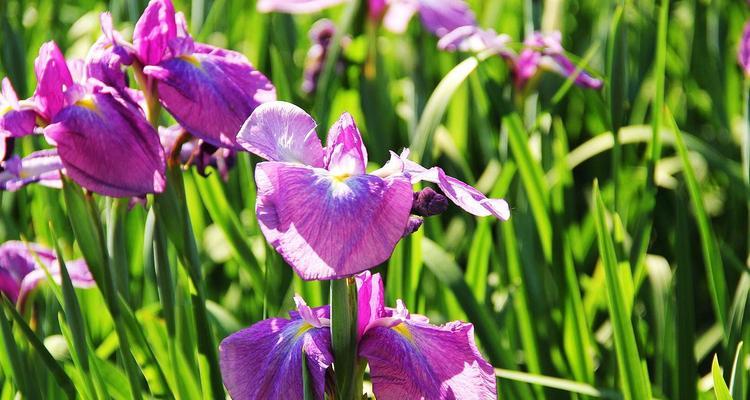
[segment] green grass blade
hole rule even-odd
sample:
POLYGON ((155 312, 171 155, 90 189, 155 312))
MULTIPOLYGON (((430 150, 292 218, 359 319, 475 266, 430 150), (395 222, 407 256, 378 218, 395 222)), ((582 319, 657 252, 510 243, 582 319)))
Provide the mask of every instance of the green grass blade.
POLYGON ((713 380, 714 388, 714 393, 717 400, 733 400, 728 387, 722 375, 721 367, 719 365, 718 361, 718 357, 714 354, 711 371, 713 380))
POLYGON ((559 378, 504 369, 496 368, 495 373, 497 377, 507 380, 527 383, 533 385, 556 389, 572 393, 575 393, 596 398, 613 399, 621 399, 622 395, 617 391, 610 389, 601 389, 588 384, 559 378))

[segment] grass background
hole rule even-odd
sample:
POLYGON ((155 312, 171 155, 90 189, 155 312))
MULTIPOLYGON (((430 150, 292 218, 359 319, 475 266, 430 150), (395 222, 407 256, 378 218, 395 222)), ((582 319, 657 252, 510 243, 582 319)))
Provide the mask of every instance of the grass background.
MULTIPOLYGON (((446 171, 511 204, 513 218, 508 222, 474 218, 455 209, 426 221, 422 230, 401 242, 388 264, 377 269, 385 275, 387 302, 402 298, 411 311, 429 316, 435 323, 458 319, 472 321, 482 352, 498 369, 499 395, 505 399, 658 398, 662 399, 747 398, 750 359, 739 343, 750 339, 748 244, 750 193, 748 158, 742 154, 748 131, 748 84, 735 59, 739 39, 750 9, 745 1, 469 0, 482 26, 506 33, 519 41, 532 30, 561 30, 565 48, 606 83, 603 91, 581 90, 555 75, 544 75, 532 91, 515 90, 506 64, 499 58, 480 59, 437 51, 435 39, 414 21, 405 35, 394 35, 367 23, 364 10, 343 6, 313 17, 256 13, 253 1, 223 0, 175 1, 177 9, 185 12, 193 35, 199 40, 241 51, 276 84, 280 97, 311 111, 324 131, 342 110, 352 112, 362 129, 373 166, 386 162, 389 151, 411 146, 426 165, 440 164, 446 171), (305 95, 300 89, 309 28, 320 16, 330 17, 353 38, 343 51, 344 68, 330 64, 316 95, 305 95)), ((126 213, 121 203, 99 198, 100 216, 118 268, 114 270, 130 349, 123 354, 105 298, 98 290, 46 289, 21 316, 6 305, 0 324, 4 351, 0 351, 0 398, 59 398, 76 390, 81 397, 202 399, 210 393, 206 361, 195 350, 202 330, 190 312, 192 287, 175 251, 141 206, 126 213), (128 371, 129 352, 139 368, 128 371)), ((267 316, 284 315, 292 307, 291 294, 299 291, 312 306, 328 303, 326 282, 301 282, 266 245, 254 217, 253 157, 241 154, 226 183, 215 172, 206 177, 185 171, 186 196, 205 281, 210 328, 218 340, 267 316)), ((145 4, 144 0, 1 0, 0 5, 0 75, 8 75, 22 98, 32 94, 35 83, 32 66, 40 44, 55 39, 69 58, 82 57, 99 34, 98 13, 109 9, 127 38, 145 4)), ((84 245, 75 239, 61 191, 30 186, 16 193, 0 193, 0 241, 22 238, 60 247, 68 259, 80 257, 84 245)), ((30 136, 17 144, 21 154, 46 146, 42 138, 30 136)))

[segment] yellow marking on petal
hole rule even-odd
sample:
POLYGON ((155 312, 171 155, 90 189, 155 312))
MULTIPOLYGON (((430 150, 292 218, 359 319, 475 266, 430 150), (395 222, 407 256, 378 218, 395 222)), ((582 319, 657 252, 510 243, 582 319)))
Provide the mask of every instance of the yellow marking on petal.
POLYGON ((13 107, 10 105, 9 105, 2 109, 0 109, 0 115, 3 115, 13 110, 13 107))
POLYGON ((309 323, 306 322, 302 324, 297 333, 295 335, 295 339, 299 338, 301 336, 314 327, 309 323))
POLYGON ((343 182, 347 180, 350 176, 351 178, 351 174, 345 173, 340 173, 342 174, 332 175, 333 179, 339 182, 343 182))
POLYGON ((409 330, 405 323, 399 323, 391 328, 409 341, 413 343, 414 339, 412 334, 409 330))
POLYGON ((85 96, 85 97, 79 100, 74 104, 76 105, 88 109, 95 112, 99 112, 98 111, 97 107, 92 97, 88 96, 85 96))
POLYGON ((193 65, 197 68, 202 69, 202 66, 200 62, 195 56, 191 55, 181 55, 183 56, 179 56, 179 58, 193 65))

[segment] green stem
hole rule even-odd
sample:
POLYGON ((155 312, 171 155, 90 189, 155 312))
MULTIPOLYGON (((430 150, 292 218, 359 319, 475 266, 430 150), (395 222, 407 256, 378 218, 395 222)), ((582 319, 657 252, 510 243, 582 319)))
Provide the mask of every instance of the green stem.
POLYGON ((365 369, 358 368, 358 361, 356 356, 357 348, 357 293, 354 278, 350 278, 331 281, 331 339, 334 356, 334 370, 336 377, 337 399, 342 400, 351 400, 360 399, 362 395, 361 380, 365 369))

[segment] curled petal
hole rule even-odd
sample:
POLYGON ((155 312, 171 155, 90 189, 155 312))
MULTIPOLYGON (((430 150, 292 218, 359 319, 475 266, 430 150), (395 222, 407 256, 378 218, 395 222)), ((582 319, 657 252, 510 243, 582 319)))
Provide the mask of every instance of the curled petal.
POLYGON ((264 13, 273 12, 300 14, 314 13, 346 2, 348 0, 259 0, 257 4, 257 10, 264 13))
POLYGON ((231 397, 236 400, 249 400, 253 399, 274 400, 299 399, 303 398, 303 357, 306 357, 306 363, 312 379, 312 384, 316 399, 324 399, 326 372, 333 362, 330 340, 330 332, 328 328, 315 328, 303 319, 288 320, 279 318, 273 318, 259 322, 224 339, 219 348, 221 370, 224 383, 231 397))
POLYGON ((93 78, 98 80, 109 86, 123 91, 128 85, 127 76, 123 68, 133 63, 134 50, 124 42, 119 33, 113 30, 112 23, 112 16, 108 13, 102 13, 100 17, 103 33, 89 51, 85 61, 85 70, 87 78, 93 78))
POLYGON ((139 108, 110 89, 105 88, 64 109, 55 119, 53 124, 45 128, 45 135, 56 144, 59 154, 68 176, 87 189, 100 194, 116 197, 128 197, 161 192, 165 186, 165 164, 164 153, 155 130, 148 122, 139 108))
POLYGON ((361 337, 367 329, 370 323, 383 316, 385 312, 384 301, 384 287, 380 274, 371 274, 368 270, 355 276, 358 293, 358 336, 361 337))
POLYGON ((260 105, 251 115, 241 128, 237 138, 238 143, 245 149, 269 161, 280 161, 298 163, 316 167, 323 167, 324 151, 315 130, 316 124, 312 117, 299 107, 290 103, 277 101, 260 105))
POLYGON ((290 163, 264 162, 256 166, 256 182, 258 189, 256 212, 262 230, 267 240, 295 270, 305 280, 338 278, 352 275, 379 264, 388 259, 404 231, 408 220, 412 197, 411 184, 404 176, 396 176, 383 179, 372 175, 357 175, 343 180, 333 177, 325 170, 290 163))
MULTIPOLYGON (((95 287, 96 283, 93 278, 84 260, 73 260, 65 263, 73 287, 84 289, 95 287)), ((24 304, 30 293, 47 280, 47 275, 43 269, 37 268, 24 277, 21 283, 17 303, 19 308, 23 308, 24 304)), ((59 262, 55 260, 49 268, 48 271, 53 280, 57 285, 61 284, 62 278, 59 262)))
POLYGON ((155 65, 162 61, 170 41, 177 37, 177 30, 174 6, 170 0, 151 0, 136 24, 133 33, 133 44, 140 60, 145 65, 155 65))
POLYGON ((476 20, 474 14, 467 4, 464 0, 419 0, 419 11, 422 22, 429 31, 440 37, 462 26, 476 26, 476 20))
POLYGON ((63 108, 65 101, 64 90, 73 85, 73 79, 62 53, 55 42, 51 41, 42 45, 38 56, 35 61, 35 71, 38 83, 34 95, 34 102, 41 116, 48 121, 51 121, 58 112, 63 108))
POLYGON ((237 134, 245 121, 260 104, 275 100, 275 89, 268 79, 258 71, 243 57, 198 53, 170 59, 163 62, 157 67, 146 67, 144 72, 157 80, 157 84, 160 101, 176 120, 192 134, 216 146, 241 150, 237 142, 237 134))
POLYGON ((6 161, 0 163, 0 190, 15 191, 29 184, 36 183, 53 188, 62 188, 61 173, 63 166, 62 161, 55 150, 41 150, 27 156, 22 159, 16 156, 11 157, 6 161))
POLYGON ((365 358, 369 362, 375 397, 380 400, 422 399, 497 399, 494 371, 491 365, 483 359, 474 342, 473 325, 460 322, 452 322, 443 326, 432 326, 423 321, 407 319, 390 326, 374 326, 366 332, 359 344, 359 356, 365 358))
POLYGON ((356 125, 352 116, 348 113, 343 113, 340 118, 331 128, 328 135, 327 140, 325 163, 327 169, 335 176, 349 176, 363 174, 366 172, 367 159, 367 152, 360 133, 356 125))

